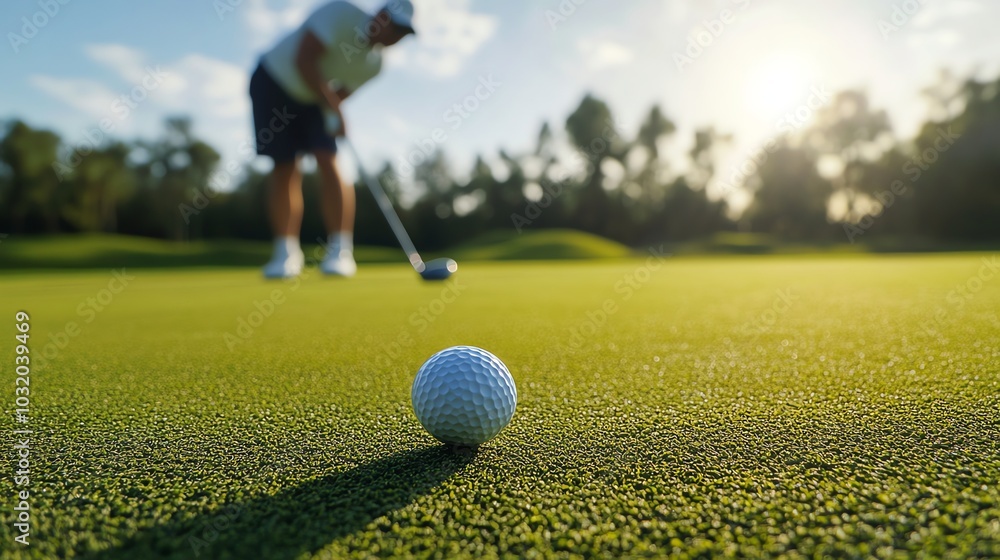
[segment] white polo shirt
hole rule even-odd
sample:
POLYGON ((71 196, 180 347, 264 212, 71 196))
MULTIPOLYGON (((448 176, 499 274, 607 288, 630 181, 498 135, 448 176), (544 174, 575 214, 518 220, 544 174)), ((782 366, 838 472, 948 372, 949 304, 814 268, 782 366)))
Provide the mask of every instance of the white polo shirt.
POLYGON ((262 63, 266 70, 291 97, 303 103, 318 103, 318 95, 310 89, 299 73, 296 62, 297 52, 307 30, 312 32, 327 48, 320 60, 320 75, 336 89, 343 87, 352 92, 377 75, 381 69, 382 59, 380 48, 371 48, 363 38, 365 27, 373 17, 347 1, 336 0, 328 3, 318 9, 296 30, 263 55, 262 63))

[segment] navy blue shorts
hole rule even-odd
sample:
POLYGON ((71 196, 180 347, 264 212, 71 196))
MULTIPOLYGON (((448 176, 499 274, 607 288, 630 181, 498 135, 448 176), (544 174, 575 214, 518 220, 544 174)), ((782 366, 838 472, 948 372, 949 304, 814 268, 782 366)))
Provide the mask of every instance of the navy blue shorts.
POLYGON ((262 64, 258 66, 251 78, 249 91, 252 100, 254 128, 257 153, 272 158, 277 164, 292 161, 300 154, 321 150, 336 152, 336 142, 334 137, 326 131, 323 112, 318 104, 304 104, 290 97, 265 69, 262 64))

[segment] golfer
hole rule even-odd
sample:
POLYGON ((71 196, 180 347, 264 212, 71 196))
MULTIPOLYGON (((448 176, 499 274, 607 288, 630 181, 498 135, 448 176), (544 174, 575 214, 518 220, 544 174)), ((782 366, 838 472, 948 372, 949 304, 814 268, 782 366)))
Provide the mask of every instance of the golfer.
POLYGON ((382 48, 393 45, 413 32, 413 6, 410 0, 390 0, 386 6, 372 16, 347 1, 331 1, 313 12, 300 27, 263 55, 250 83, 257 153, 273 158, 274 166, 270 180, 269 217, 275 239, 273 256, 263 269, 266 278, 289 278, 300 274, 305 263, 299 240, 303 209, 299 160, 303 154, 313 154, 321 181, 321 210, 328 237, 325 256, 319 267, 324 274, 351 277, 357 272, 353 253, 353 231, 355 215, 354 185, 344 183, 337 169, 335 137, 346 135, 346 126, 341 109, 343 101, 378 74, 382 65, 382 48))

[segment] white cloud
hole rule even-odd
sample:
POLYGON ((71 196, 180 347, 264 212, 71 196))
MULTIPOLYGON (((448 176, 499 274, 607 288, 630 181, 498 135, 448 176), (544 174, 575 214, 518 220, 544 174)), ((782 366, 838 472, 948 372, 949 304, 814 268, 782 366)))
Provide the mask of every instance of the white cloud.
POLYGON ((36 75, 29 77, 29 83, 40 91, 78 110, 95 123, 101 119, 109 118, 116 123, 120 134, 133 133, 160 120, 164 114, 192 115, 196 125, 215 140, 225 131, 246 130, 250 113, 247 70, 230 63, 196 54, 187 55, 169 64, 151 64, 142 51, 123 45, 84 45, 83 50, 91 60, 108 67, 121 79, 121 83, 105 83, 99 80, 36 75), (128 111, 118 100, 124 97, 132 98, 128 111))
POLYGON ((942 0, 940 2, 924 4, 913 18, 911 22, 916 29, 924 29, 942 24, 952 23, 956 20, 963 20, 984 10, 984 6, 977 0, 950 0, 946 2, 942 0))
POLYGON ((72 79, 47 76, 33 76, 31 83, 46 93, 97 118, 108 116, 115 98, 129 94, 134 88, 153 83, 147 91, 149 104, 176 112, 198 112, 214 117, 245 117, 249 111, 247 70, 230 63, 196 54, 187 55, 170 64, 164 65, 149 63, 141 51, 121 44, 85 45, 84 51, 92 60, 110 68, 123 80, 124 86, 111 86, 92 79, 72 79), (163 80, 157 84, 148 80, 163 75, 163 80))
POLYGON ((241 10, 250 34, 252 47, 259 48, 268 47, 275 43, 283 34, 297 28, 304 21, 314 8, 322 3, 315 0, 288 0, 282 8, 271 8, 267 0, 246 0, 245 6, 241 10))
POLYGON ((388 65, 405 68, 421 74, 427 74, 438 77, 447 77, 457 74, 469 58, 495 34, 498 24, 493 16, 470 12, 468 0, 417 0, 415 7, 414 25, 418 34, 415 39, 407 39, 405 43, 388 51, 393 54, 386 59, 388 65))
POLYGON ((169 75, 157 97, 157 102, 175 111, 190 111, 196 108, 207 116, 221 118, 245 118, 249 113, 248 82, 247 70, 230 63, 195 54, 184 57, 165 68, 169 75))
POLYGON ((412 132, 412 127, 408 124, 406 120, 395 114, 387 113, 385 115, 386 123, 392 132, 401 136, 406 136, 412 132))
MULTIPOLYGON (((417 73, 440 77, 453 76, 459 72, 467 59, 494 35, 498 22, 492 16, 470 12, 469 0, 415 0, 414 26, 418 29, 418 37, 405 40, 401 45, 386 50, 386 66, 408 69, 417 73)), ((242 10, 244 21, 252 38, 251 43, 254 48, 263 49, 275 44, 283 35, 298 27, 321 2, 317 0, 289 0, 280 8, 273 8, 267 0, 247 0, 242 10)), ((373 14, 385 4, 385 0, 364 0, 355 3, 363 9, 373 14)))
POLYGON ((679 25, 688 20, 690 9, 690 5, 682 0, 675 0, 666 3, 665 14, 666 12, 666 23, 669 25, 679 25))
POLYGON ((141 85, 148 76, 161 73, 165 75, 163 81, 149 91, 150 103, 177 112, 205 112, 208 116, 221 117, 245 116, 249 108, 247 97, 248 78, 246 70, 230 63, 196 54, 187 55, 168 65, 149 64, 141 52, 122 45, 87 45, 85 50, 90 58, 109 67, 117 73, 127 84, 126 93, 133 87, 141 85))
POLYGON ((33 75, 28 78, 29 83, 37 89, 63 102, 95 119, 107 117, 116 94, 99 82, 94 80, 86 79, 60 78, 41 75, 33 75))
POLYGON ((143 67, 143 56, 141 52, 128 46, 117 44, 93 44, 84 46, 84 51, 90 59, 105 65, 118 73, 121 78, 127 82, 135 84, 141 82, 146 71, 143 67))
POLYGON ((628 63, 632 61, 634 57, 633 52, 626 47, 616 42, 609 40, 594 41, 592 40, 581 40, 577 45, 578 49, 589 68, 593 70, 599 70, 628 63))
POLYGON ((934 31, 918 33, 910 35, 907 39, 907 44, 913 48, 919 48, 926 47, 932 49, 946 49, 951 48, 963 42, 963 35, 954 29, 945 28, 934 31))

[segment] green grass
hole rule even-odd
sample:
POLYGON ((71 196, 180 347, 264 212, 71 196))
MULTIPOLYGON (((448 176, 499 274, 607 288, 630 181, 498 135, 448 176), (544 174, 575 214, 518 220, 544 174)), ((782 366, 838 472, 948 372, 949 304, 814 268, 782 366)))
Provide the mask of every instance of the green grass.
POLYGON ((542 260, 565 259, 607 259, 620 258, 631 255, 632 251, 624 245, 591 234, 569 230, 539 230, 525 232, 521 234, 514 231, 498 231, 474 240, 449 251, 456 259, 467 260, 542 260))
MULTIPOLYGON (((137 268, 211 267, 209 268, 260 266, 268 260, 272 244, 265 242, 227 240, 176 242, 129 236, 92 234, 86 235, 42 236, 5 239, 0 245, 0 270, 77 269, 111 268, 125 266, 137 268)), ((444 252, 448 256, 462 260, 595 259, 618 258, 630 255, 631 251, 623 245, 586 233, 562 230, 545 230, 519 235, 515 232, 496 232, 444 252)), ((363 263, 397 263, 406 261, 401 249, 389 247, 359 247, 356 251, 357 261, 363 263)), ((307 257, 314 258, 316 245, 305 246, 307 257)))
MULTIPOLYGON (((270 256, 271 244, 266 242, 228 240, 185 242, 175 242, 139 237, 100 234, 8 238, 0 247, 0 269, 87 269, 120 267, 145 268, 200 267, 241 267, 262 265, 270 256)), ((402 258, 400 250, 380 247, 361 247, 356 254, 360 262, 398 262, 402 258)), ((311 252, 312 245, 305 248, 311 252)))
MULTIPOLYGON (((354 281, 327 281, 313 273, 298 284, 263 283, 254 269, 127 271, 136 277, 99 313, 85 308, 112 279, 109 270, 0 275, 4 329, 12 339, 15 310, 31 312, 33 357, 72 321, 81 331, 31 376, 32 545, 14 545, 10 505, 0 512, 2 558, 194 558, 254 558, 338 558, 352 556, 610 556, 963 557, 1000 555, 1000 274, 985 283, 959 307, 949 292, 976 275, 986 254, 907 257, 744 257, 668 259, 654 271, 642 260, 541 263, 462 263, 453 303, 437 303, 448 285, 420 283, 404 265, 365 266, 354 281), (409 407, 409 384, 422 361, 441 348, 459 344, 481 345, 506 361, 518 385, 519 403, 511 425, 474 454, 445 450, 421 429, 409 407), (237 326, 277 289, 283 302, 244 340, 237 326), (227 332, 241 341, 227 347, 227 332)), ((4 365, 8 419, 13 409, 13 366, 4 365)), ((10 471, 0 479, 4 504, 14 504, 10 471)), ((15 361, 10 341, 0 354, 6 365, 15 361)))

